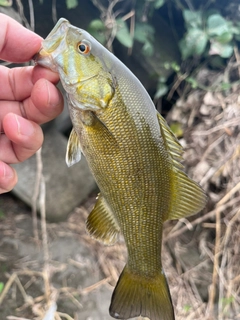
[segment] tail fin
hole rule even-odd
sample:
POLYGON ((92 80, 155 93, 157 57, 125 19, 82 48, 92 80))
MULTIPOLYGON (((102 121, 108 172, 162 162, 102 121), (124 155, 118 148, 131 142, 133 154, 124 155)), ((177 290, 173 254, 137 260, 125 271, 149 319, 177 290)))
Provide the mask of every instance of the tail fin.
POLYGON ((154 278, 147 278, 131 273, 126 265, 123 271, 114 290, 109 312, 111 316, 117 319, 127 319, 139 316, 147 317, 152 320, 174 320, 175 318, 169 290, 167 282, 164 273, 160 273, 154 278))

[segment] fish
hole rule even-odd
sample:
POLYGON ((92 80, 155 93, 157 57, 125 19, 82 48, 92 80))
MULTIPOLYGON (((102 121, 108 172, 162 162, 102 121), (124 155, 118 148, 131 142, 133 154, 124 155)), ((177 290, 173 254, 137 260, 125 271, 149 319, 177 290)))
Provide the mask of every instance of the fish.
POLYGON ((42 43, 42 47, 34 59, 36 63, 57 72, 67 95, 69 111, 73 126, 67 146, 66 163, 70 166, 80 161, 83 153, 100 191, 97 201, 86 222, 86 228, 91 237, 108 245, 113 245, 122 233, 126 244, 128 255, 126 264, 119 278, 112 295, 109 312, 112 317, 118 319, 127 319, 139 316, 146 317, 152 320, 171 320, 175 318, 170 292, 164 272, 161 259, 163 224, 167 220, 183 218, 196 213, 204 208, 206 201, 206 194, 200 186, 186 175, 183 170, 183 148, 164 119, 156 109, 152 100, 141 83, 125 65, 86 31, 72 25, 62 17, 42 43))

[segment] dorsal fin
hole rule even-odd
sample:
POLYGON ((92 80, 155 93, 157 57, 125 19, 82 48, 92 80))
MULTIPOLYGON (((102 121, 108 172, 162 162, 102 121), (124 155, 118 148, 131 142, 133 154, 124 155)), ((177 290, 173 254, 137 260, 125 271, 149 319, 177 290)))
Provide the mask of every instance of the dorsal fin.
POLYGON ((183 149, 181 145, 176 137, 169 127, 164 118, 158 113, 157 114, 158 119, 160 127, 160 128, 165 145, 166 149, 168 150, 173 162, 174 166, 181 169, 184 167, 181 163, 183 160, 182 153, 183 155, 183 149))
POLYGON ((109 245, 113 245, 117 240, 118 236, 120 232, 120 228, 116 219, 111 209, 104 198, 99 194, 97 201, 93 209, 89 215, 86 221, 86 228, 90 235, 97 240, 105 244, 109 245))
POLYGON ((168 151, 171 158, 172 166, 172 171, 171 202, 171 206, 169 214, 163 220, 179 219, 197 213, 204 208, 207 198, 205 193, 199 185, 191 179, 182 171, 183 165, 181 164, 183 151, 182 147, 162 116, 158 113, 157 115, 159 122, 161 132, 164 142, 166 150, 168 151))

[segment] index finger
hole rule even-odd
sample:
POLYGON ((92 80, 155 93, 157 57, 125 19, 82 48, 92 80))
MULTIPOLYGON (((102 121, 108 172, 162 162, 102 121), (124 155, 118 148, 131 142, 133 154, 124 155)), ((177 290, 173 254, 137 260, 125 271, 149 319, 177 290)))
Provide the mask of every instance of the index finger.
POLYGON ((13 19, 9 17, 4 14, 0 13, 0 59, 11 62, 19 62, 17 63, 29 61, 39 50, 41 46, 42 38, 33 32, 27 29, 13 19))

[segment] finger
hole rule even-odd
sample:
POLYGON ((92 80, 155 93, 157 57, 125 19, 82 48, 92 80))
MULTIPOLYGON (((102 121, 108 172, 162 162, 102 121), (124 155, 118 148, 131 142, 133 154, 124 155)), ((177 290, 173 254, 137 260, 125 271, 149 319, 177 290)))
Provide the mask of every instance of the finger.
POLYGON ((62 94, 52 83, 43 79, 39 79, 35 85, 32 92, 31 97, 24 102, 24 110, 26 114, 27 118, 40 124, 44 123, 53 119, 57 116, 62 112, 64 103, 62 94))
POLYGON ((53 119, 61 113, 63 108, 63 99, 62 95, 58 89, 50 82, 44 79, 40 79, 33 88, 31 97, 22 102, 14 101, 0 101, 0 119, 2 119, 9 113, 14 113, 17 115, 27 118, 39 124, 47 122, 53 119))
POLYGON ((4 162, 0 161, 0 194, 8 192, 13 189, 17 182, 17 175, 15 170, 4 162))
POLYGON ((39 50, 41 46, 42 38, 36 34, 29 30, 25 28, 15 20, 5 15, 0 13, 0 59, 13 62, 25 62, 30 60, 39 50))
POLYGON ((32 81, 35 84, 39 79, 43 78, 53 83, 53 84, 57 84, 59 80, 59 76, 58 73, 51 71, 51 70, 44 67, 38 65, 33 68, 32 81))
POLYGON ((41 127, 34 122, 25 119, 12 113, 8 113, 3 120, 3 129, 5 133, 4 135, 1 135, 0 142, 0 159, 8 164, 21 162, 32 156, 41 146, 43 142, 43 133, 41 127))
POLYGON ((34 85, 39 79, 43 78, 53 83, 57 83, 59 80, 58 74, 51 71, 45 68, 39 66, 35 67, 30 66, 28 67, 22 67, 9 69, 9 68, 0 65, 0 72, 1 76, 0 79, 0 100, 17 100, 21 101, 25 99, 30 96, 32 90, 34 85))

